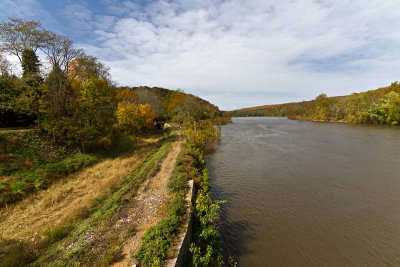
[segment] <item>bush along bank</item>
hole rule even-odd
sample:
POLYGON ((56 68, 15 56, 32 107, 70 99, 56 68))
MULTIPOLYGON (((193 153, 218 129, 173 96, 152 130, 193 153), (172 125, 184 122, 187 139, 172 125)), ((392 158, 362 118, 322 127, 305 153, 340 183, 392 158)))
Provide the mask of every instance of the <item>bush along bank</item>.
POLYGON ((210 186, 209 172, 205 167, 205 162, 203 158, 204 151, 210 149, 215 141, 219 141, 221 136, 221 127, 215 129, 211 121, 206 120, 193 124, 185 124, 185 134, 187 142, 196 164, 195 167, 198 174, 194 179, 197 190, 196 198, 193 202, 192 213, 193 211, 193 228, 192 239, 189 250, 189 254, 186 260, 186 265, 191 266, 220 266, 224 265, 222 254, 222 244, 218 227, 219 225, 219 212, 220 206, 224 201, 214 201, 209 190, 210 186))
POLYGON ((216 130, 210 121, 205 120, 195 124, 187 124, 185 128, 185 134, 189 145, 195 156, 197 164, 196 168, 201 175, 199 179, 195 179, 196 186, 198 189, 197 195, 192 207, 193 215, 193 228, 192 241, 189 250, 189 254, 186 260, 186 265, 191 266, 221 266, 225 264, 222 255, 222 243, 219 230, 219 213, 220 205, 226 201, 217 201, 213 200, 210 191, 210 184, 209 173, 205 166, 205 162, 203 158, 203 154, 205 150, 212 148, 211 144, 215 141, 220 141, 221 135, 221 128, 219 122, 216 130))
POLYGON ((177 237, 185 220, 186 216, 193 216, 193 229, 192 242, 189 250, 189 254, 185 260, 185 266, 223 266, 221 241, 218 229, 219 215, 218 211, 222 201, 213 201, 209 189, 210 180, 203 157, 203 150, 216 140, 217 140, 219 135, 213 126, 212 122, 208 120, 204 120, 196 123, 184 123, 184 134, 185 140, 182 144, 182 148, 176 163, 172 177, 169 183, 169 189, 173 193, 167 209, 167 216, 156 225, 148 229, 143 238, 142 244, 135 256, 142 266, 162 266, 166 265, 167 260, 174 256, 174 248, 177 242, 177 237), (188 188, 187 183, 193 179, 195 183, 195 188, 198 188, 197 196, 193 202, 192 211, 192 215, 185 213, 185 196, 188 188))

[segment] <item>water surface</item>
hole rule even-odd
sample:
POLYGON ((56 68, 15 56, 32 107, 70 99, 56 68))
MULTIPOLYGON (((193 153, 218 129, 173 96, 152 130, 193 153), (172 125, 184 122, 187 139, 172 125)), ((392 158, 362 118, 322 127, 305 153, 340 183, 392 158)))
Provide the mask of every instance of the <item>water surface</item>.
POLYGON ((222 141, 214 153, 207 156, 207 163, 211 174, 213 195, 217 199, 225 199, 229 202, 223 206, 221 231, 226 255, 233 255, 241 266, 400 266, 400 127, 392 127, 294 121, 283 118, 234 118, 232 124, 223 126, 222 141))

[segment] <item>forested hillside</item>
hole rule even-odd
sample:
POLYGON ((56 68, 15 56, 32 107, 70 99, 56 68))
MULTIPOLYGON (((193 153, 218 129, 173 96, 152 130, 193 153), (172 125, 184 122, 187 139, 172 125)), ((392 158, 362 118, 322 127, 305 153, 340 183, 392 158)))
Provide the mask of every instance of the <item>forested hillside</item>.
POLYGON ((275 105, 270 105, 240 109, 231 112, 231 116, 286 116, 293 119, 315 120, 326 121, 339 121, 359 123, 391 124, 396 125, 400 123, 400 84, 394 81, 390 86, 361 93, 355 93, 351 95, 334 97, 329 97, 325 94, 321 94, 314 100, 295 103, 290 103, 275 105))

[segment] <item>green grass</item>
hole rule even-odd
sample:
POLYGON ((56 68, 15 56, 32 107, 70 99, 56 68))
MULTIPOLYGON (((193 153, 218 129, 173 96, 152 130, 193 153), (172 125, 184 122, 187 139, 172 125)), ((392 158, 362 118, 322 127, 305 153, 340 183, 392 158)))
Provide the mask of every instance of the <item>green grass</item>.
POLYGON ((39 163, 33 166, 29 169, 25 171, 20 170, 8 176, 4 176, 0 186, 0 208, 6 204, 12 203, 22 199, 27 195, 37 190, 46 188, 56 180, 89 166, 90 166, 99 161, 98 156, 86 154, 77 153, 79 154, 72 155, 61 161, 57 162, 39 163))
POLYGON ((131 136, 122 136, 117 139, 113 147, 108 151, 98 151, 94 154, 81 153, 77 150, 67 148, 59 145, 55 145, 44 137, 39 135, 38 131, 33 129, 21 131, 12 131, 0 132, 0 208, 5 205, 17 202, 36 190, 45 189, 55 181, 92 165, 97 162, 106 158, 122 156, 126 153, 131 152, 137 142, 137 137, 131 136))

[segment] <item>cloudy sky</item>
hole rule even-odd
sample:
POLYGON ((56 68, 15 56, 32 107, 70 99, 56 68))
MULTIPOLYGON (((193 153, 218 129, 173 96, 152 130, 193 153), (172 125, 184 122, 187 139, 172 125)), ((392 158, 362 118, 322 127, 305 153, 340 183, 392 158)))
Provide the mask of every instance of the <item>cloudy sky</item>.
POLYGON ((258 105, 306 100, 315 98, 318 94, 324 92, 330 96, 347 94, 382 87, 400 79, 400 0, 212 0, 142 1, 88 0, 73 1, 41 0, 0 0, 0 20, 4 21, 9 17, 39 20, 45 28, 68 36, 89 54, 97 57, 111 68, 112 77, 120 85, 135 86, 139 85, 158 86, 173 89, 179 88, 208 100, 225 110, 258 105))

